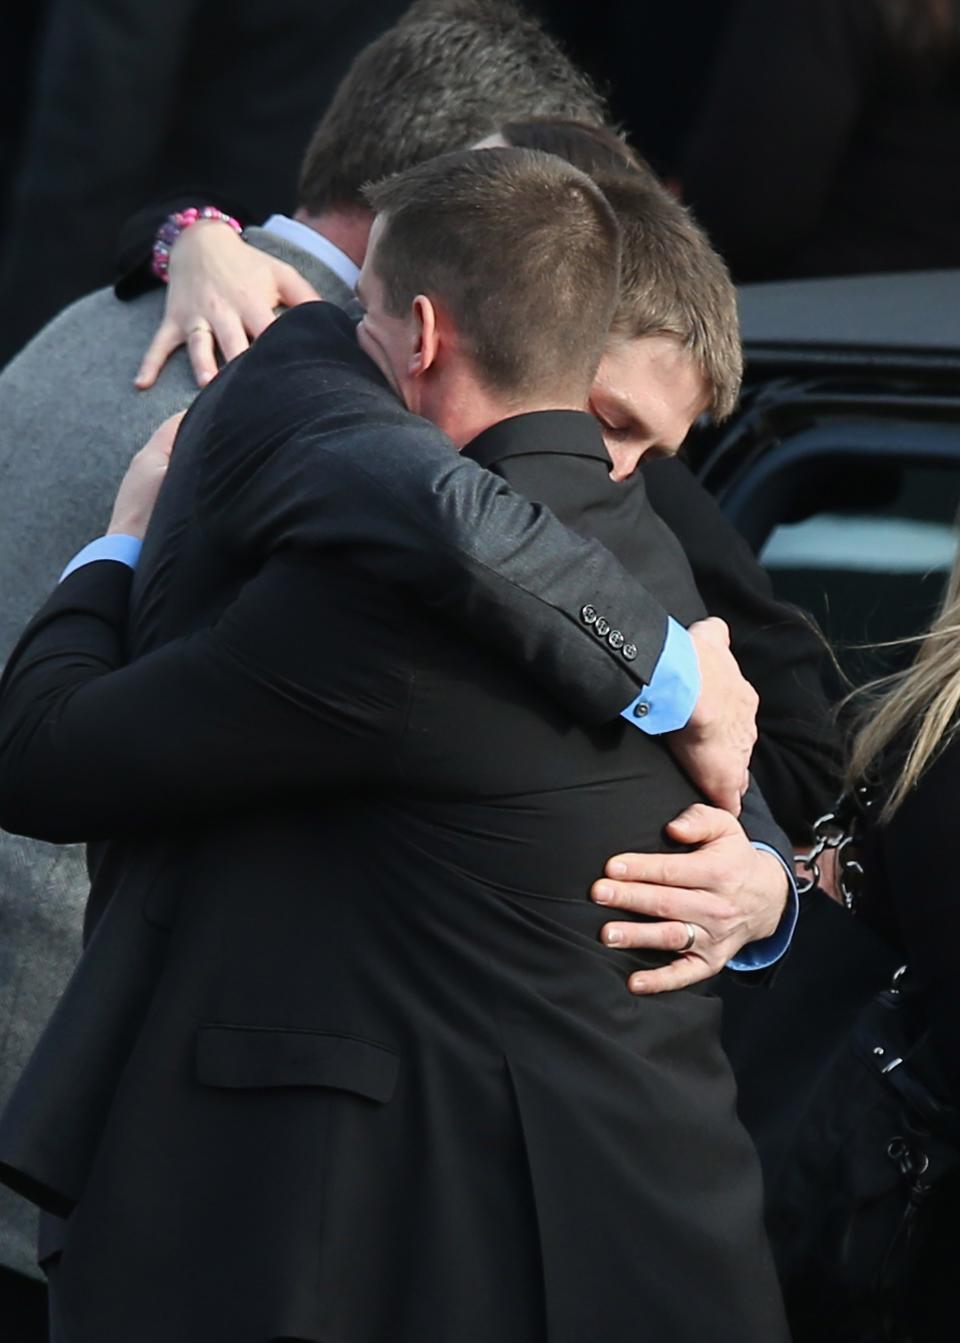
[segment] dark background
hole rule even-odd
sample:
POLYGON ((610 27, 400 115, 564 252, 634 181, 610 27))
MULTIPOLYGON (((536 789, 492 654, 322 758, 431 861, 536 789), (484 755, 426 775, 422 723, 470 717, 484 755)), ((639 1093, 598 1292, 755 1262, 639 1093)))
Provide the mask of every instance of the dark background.
MULTIPOLYGON (((299 160, 311 131, 355 53, 403 13, 407 0, 165 0, 162 7, 145 0, 31 0, 4 13, 0 65, 0 364, 66 303, 111 279, 117 233, 124 219, 146 201, 187 185, 216 190, 224 202, 239 201, 255 217, 291 207, 299 160)), ((578 59, 610 93, 614 109, 643 151, 664 171, 672 171, 731 0, 594 0, 534 0, 526 6, 542 16, 578 59)))

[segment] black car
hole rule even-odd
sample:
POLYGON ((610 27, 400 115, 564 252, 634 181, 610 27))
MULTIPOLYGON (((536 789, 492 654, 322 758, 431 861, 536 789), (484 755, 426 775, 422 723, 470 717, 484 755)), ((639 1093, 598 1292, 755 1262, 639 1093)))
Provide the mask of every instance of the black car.
POLYGON ((960 496, 960 270, 750 285, 741 289, 741 313, 747 362, 744 396, 737 417, 721 430, 693 435, 688 450, 691 463, 769 569, 778 595, 811 611, 829 638, 846 673, 858 682, 889 668, 892 654, 859 648, 916 633, 932 618, 957 548, 954 523, 960 496))

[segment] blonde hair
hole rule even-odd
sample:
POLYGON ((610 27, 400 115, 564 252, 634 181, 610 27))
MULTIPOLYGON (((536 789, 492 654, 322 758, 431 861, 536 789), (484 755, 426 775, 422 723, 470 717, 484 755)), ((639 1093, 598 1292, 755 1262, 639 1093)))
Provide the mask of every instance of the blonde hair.
POLYGON ((960 554, 953 567, 939 613, 926 633, 894 643, 919 645, 915 659, 907 669, 873 681, 847 698, 865 700, 858 714, 845 782, 847 788, 877 780, 882 755, 903 734, 910 733, 911 739, 901 771, 884 800, 879 819, 888 822, 940 751, 946 747, 957 730, 960 707, 960 554))

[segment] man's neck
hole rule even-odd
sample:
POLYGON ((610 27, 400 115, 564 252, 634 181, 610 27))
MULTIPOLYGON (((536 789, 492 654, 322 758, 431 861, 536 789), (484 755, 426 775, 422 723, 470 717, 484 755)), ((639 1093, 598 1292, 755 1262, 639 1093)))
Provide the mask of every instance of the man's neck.
POLYGON ((324 210, 314 215, 303 209, 298 209, 293 216, 296 220, 320 234, 337 247, 359 267, 363 264, 373 218, 372 213, 361 206, 324 210))
POLYGON ((420 412, 443 429, 459 450, 488 429, 503 421, 521 415, 547 410, 585 411, 584 404, 574 405, 556 396, 507 398, 488 391, 468 376, 454 385, 448 384, 444 389, 442 398, 432 406, 422 405, 420 412))

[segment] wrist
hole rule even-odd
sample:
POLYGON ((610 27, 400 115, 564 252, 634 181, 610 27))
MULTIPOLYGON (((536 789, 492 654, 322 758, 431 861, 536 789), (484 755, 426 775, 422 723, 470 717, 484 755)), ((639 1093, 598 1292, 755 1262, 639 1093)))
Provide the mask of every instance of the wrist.
POLYGON ((164 283, 168 283, 171 252, 176 242, 185 230, 202 222, 216 222, 222 224, 238 235, 242 233, 242 227, 238 220, 212 205, 207 205, 200 207, 192 207, 169 215, 158 230, 152 251, 151 272, 164 283))
POLYGON ((697 696, 686 725, 686 729, 691 740, 699 740, 709 735, 711 729, 715 724, 715 716, 712 712, 704 681, 702 661, 698 660, 698 669, 700 673, 700 679, 697 696))
POLYGON ((67 564, 58 581, 62 582, 77 570, 96 561, 106 560, 123 564, 131 569, 135 569, 139 559, 142 543, 140 539, 129 535, 117 533, 101 536, 86 546, 67 564))
POLYGON ((759 865, 758 870, 764 873, 760 883, 763 890, 780 890, 781 897, 767 905, 764 916, 758 925, 753 940, 762 940, 775 934, 781 923, 789 902, 791 891, 790 880, 783 861, 767 850, 755 849, 755 862, 759 865))
POLYGON ((132 538, 138 541, 143 541, 146 533, 148 519, 141 517, 133 517, 127 514, 111 518, 104 535, 109 536, 123 536, 132 538))
MULTIPOLYGON (((701 683, 697 657, 690 634, 675 620, 668 616, 664 642, 648 682, 633 701, 622 712, 623 717, 649 735, 658 736, 682 730, 689 721, 692 711, 701 692, 701 683)), ((600 628, 598 619, 594 628, 600 628)), ((632 657, 637 654, 634 646, 632 657)))

